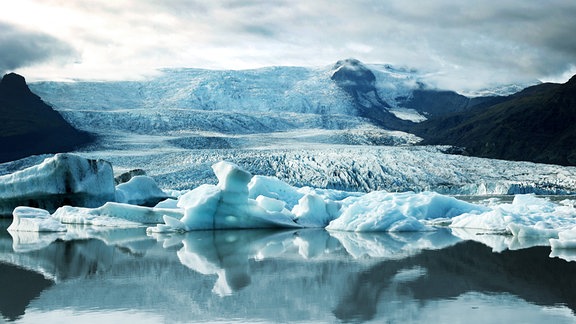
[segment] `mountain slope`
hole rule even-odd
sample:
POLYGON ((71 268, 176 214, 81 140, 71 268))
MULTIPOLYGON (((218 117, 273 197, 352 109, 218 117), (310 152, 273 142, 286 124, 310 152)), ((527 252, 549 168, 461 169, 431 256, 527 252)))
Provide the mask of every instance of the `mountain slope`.
POLYGON ((431 120, 418 125, 417 134, 425 139, 424 144, 446 144, 464 147, 466 153, 475 156, 495 158, 510 160, 519 160, 566 165, 576 165, 576 79, 575 75, 566 84, 553 84, 549 83, 530 87, 514 95, 507 97, 504 101, 481 110, 477 110, 467 113, 454 114, 448 117, 431 120))
POLYGON ((0 84, 0 130, 0 162, 8 161, 34 154, 53 153, 68 151, 91 141, 93 137, 87 133, 78 131, 67 123, 60 114, 44 103, 38 96, 31 92, 22 76, 12 73, 4 76, 0 84))

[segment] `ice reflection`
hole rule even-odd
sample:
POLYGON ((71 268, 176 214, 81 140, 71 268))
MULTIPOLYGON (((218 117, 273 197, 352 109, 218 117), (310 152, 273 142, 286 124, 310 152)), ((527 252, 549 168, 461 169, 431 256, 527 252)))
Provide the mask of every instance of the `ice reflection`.
MULTIPOLYGON (((13 283, 1 297, 11 296, 18 306, 0 304, 0 313, 9 320, 24 319, 30 313, 30 321, 71 310, 67 316, 89 312, 97 318, 130 310, 136 313, 150 313, 161 322, 219 321, 268 322, 314 321, 330 322, 341 321, 424 321, 439 317, 457 321, 466 319, 467 313, 461 309, 474 304, 503 311, 502 304, 510 305, 511 314, 517 309, 529 310, 534 313, 541 309, 555 310, 556 317, 534 316, 535 320, 542 321, 561 318, 573 321, 576 296, 576 263, 548 257, 549 247, 538 247, 494 253, 493 248, 452 235, 449 229, 430 232, 404 234, 331 232, 323 230, 265 230, 205 231, 180 234, 146 236, 144 228, 120 229, 85 227, 75 227, 56 237, 51 235, 21 236, 0 231, 0 263, 11 269, 10 278, 0 277, 13 283), (50 279, 34 289, 20 283, 36 272, 50 279), (19 300, 13 292, 19 289, 31 291, 19 300)), ((505 246, 498 242, 492 246, 505 246)))
POLYGON ((350 259, 378 260, 387 259, 399 259, 419 253, 422 249, 440 249, 456 243, 461 240, 450 234, 448 229, 433 232, 396 234, 382 233, 329 232, 316 229, 305 229, 301 230, 277 231, 265 230, 235 231, 201 231, 169 236, 152 234, 167 247, 174 246, 180 238, 182 247, 177 253, 178 257, 182 264, 199 273, 206 275, 216 275, 218 278, 212 291, 220 296, 229 295, 249 285, 252 281, 249 263, 254 260, 259 261, 272 258, 313 260, 350 259))

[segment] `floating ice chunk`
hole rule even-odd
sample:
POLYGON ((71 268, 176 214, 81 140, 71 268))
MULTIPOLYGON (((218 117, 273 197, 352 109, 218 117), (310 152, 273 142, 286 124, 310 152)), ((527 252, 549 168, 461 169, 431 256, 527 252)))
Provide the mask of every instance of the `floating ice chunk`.
POLYGON ((333 230, 356 231, 423 231, 431 229, 421 221, 438 218, 450 218, 465 213, 477 213, 487 209, 484 207, 461 201, 454 198, 431 192, 414 193, 410 192, 404 193, 390 193, 378 191, 370 193, 358 198, 350 199, 351 204, 343 208, 342 215, 330 223, 326 228, 333 230))
POLYGON ((307 194, 301 198, 296 206, 292 209, 292 213, 296 216, 296 222, 306 227, 325 227, 338 216, 339 208, 337 203, 330 201, 326 201, 317 195, 311 194, 307 194))
POLYGON ((277 199, 266 197, 261 195, 256 198, 256 201, 258 205, 266 210, 276 212, 280 212, 284 210, 286 205, 287 204, 283 201, 277 199))
POLYGON ((147 228, 147 233, 160 233, 181 232, 185 232, 191 230, 184 223, 176 218, 165 215, 164 214, 163 219, 165 224, 157 224, 156 227, 151 227, 147 228))
POLYGON ((490 210, 480 214, 473 214, 467 213, 453 218, 452 223, 449 227, 458 228, 467 228, 482 229, 488 231, 509 233, 518 236, 528 236, 555 237, 559 231, 576 226, 576 209, 571 206, 560 205, 543 198, 536 197, 535 195, 530 194, 528 195, 516 195, 512 203, 493 206, 490 210))
POLYGON ((149 206, 153 206, 169 197, 168 195, 159 188, 153 178, 146 176, 135 176, 125 183, 119 184, 116 188, 115 197, 116 195, 116 202, 136 205, 149 206))
POLYGON ((558 238, 551 238, 549 241, 551 246, 553 250, 556 249, 576 249, 576 225, 575 227, 562 231, 558 233, 558 238))
POLYGON ((163 217, 168 214, 171 217, 178 218, 182 217, 182 212, 178 209, 168 209, 144 207, 119 203, 109 202, 101 207, 92 209, 88 208, 65 206, 58 209, 52 216, 63 223, 92 225, 105 226, 119 226, 123 227, 140 226, 143 224, 156 224, 164 222, 163 217))
POLYGON ((557 238, 559 230, 555 228, 551 228, 551 224, 544 222, 538 222, 531 226, 524 225, 520 224, 512 223, 507 226, 507 229, 511 232, 513 236, 518 237, 534 237, 557 238))
POLYGON ((217 186, 223 190, 231 192, 244 192, 248 195, 248 191, 247 184, 251 181, 252 175, 248 172, 242 169, 236 165, 230 162, 225 161, 221 161, 211 166, 214 172, 219 181, 217 186))
POLYGON ((216 186, 205 184, 189 192, 181 197, 178 202, 178 207, 184 208, 184 216, 181 220, 188 228, 196 230, 211 229, 215 229, 215 221, 214 216, 221 197, 221 189, 216 186))
POLYGON ((177 228, 173 229, 167 223, 147 230, 150 232, 165 232, 173 230, 239 229, 244 228, 301 227, 293 221, 294 215, 284 208, 282 202, 265 197, 255 200, 249 198, 248 184, 252 177, 249 172, 243 170, 235 164, 223 161, 215 164, 213 169, 219 180, 218 185, 202 185, 180 197, 176 206, 184 210, 184 215, 177 224, 177 228))
POLYGON ((259 196, 263 196, 277 199, 285 202, 288 209, 290 209, 298 203, 298 201, 304 194, 300 192, 296 187, 291 186, 288 184, 275 177, 256 175, 254 175, 248 185, 249 193, 249 198, 255 199, 259 196))
POLYGON ((221 191, 217 186, 209 184, 204 184, 186 193, 179 198, 177 202, 177 207, 182 208, 189 208, 204 204, 214 196, 218 199, 221 191))
POLYGON ((43 209, 19 206, 14 209, 13 214, 13 219, 12 224, 8 227, 8 231, 42 232, 57 232, 66 231, 65 225, 51 216, 49 212, 43 209))
POLYGON ((15 207, 28 205, 32 202, 35 206, 52 211, 65 204, 89 207, 98 207, 109 201, 114 201, 114 178, 111 164, 107 161, 86 159, 72 154, 57 154, 52 157, 45 159, 42 163, 8 175, 0 176, 0 215, 10 215, 15 207))
POLYGON ((168 198, 156 204, 154 207, 159 208, 169 208, 174 209, 178 208, 178 200, 173 198, 168 198))

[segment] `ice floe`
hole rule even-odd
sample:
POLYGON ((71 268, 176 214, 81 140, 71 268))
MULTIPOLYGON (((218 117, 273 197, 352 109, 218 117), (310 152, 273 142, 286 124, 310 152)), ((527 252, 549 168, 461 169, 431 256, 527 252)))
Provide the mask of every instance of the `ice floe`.
MULTIPOLYGON (((467 202, 453 197, 432 192, 405 192, 395 193, 383 191, 364 193, 305 187, 294 187, 274 177, 254 175, 233 163, 221 161, 211 167, 219 183, 201 185, 191 190, 177 191, 163 191, 156 184, 153 179, 145 176, 137 176, 115 188, 115 201, 111 200, 96 208, 62 206, 51 214, 47 210, 28 207, 19 207, 14 210, 10 232, 66 232, 66 224, 78 224, 111 227, 146 227, 149 235, 206 230, 266 228, 326 228, 337 237, 352 232, 434 232, 442 228, 450 230, 457 238, 482 242, 496 251, 542 245, 551 246, 555 252, 576 248, 576 207, 569 201, 558 202, 531 194, 514 196, 513 202, 507 203, 494 199, 476 203, 467 202), (143 202, 157 200, 166 198, 153 207, 137 206, 143 202)), ((280 247, 271 246, 262 249, 260 253, 271 253, 280 247)), ((307 241, 299 240, 296 244, 302 243, 299 248, 306 250, 307 241)), ((351 253, 356 255, 354 245, 350 245, 351 253)), ((308 254, 313 255, 318 251, 308 250, 308 254)), ((362 236, 355 236, 353 242, 362 236)))
POLYGON ((64 204, 71 204, 89 207, 98 207, 109 201, 115 201, 115 192, 113 170, 111 164, 103 160, 86 159, 72 154, 57 154, 52 157, 46 159, 40 164, 0 177, 0 216, 12 213, 15 207, 22 205, 32 204, 43 209, 53 210, 64 204))

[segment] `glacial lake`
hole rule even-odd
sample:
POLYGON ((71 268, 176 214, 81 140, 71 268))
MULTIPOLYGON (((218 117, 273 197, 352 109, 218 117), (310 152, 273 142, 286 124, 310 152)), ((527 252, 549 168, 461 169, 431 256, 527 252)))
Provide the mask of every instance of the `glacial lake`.
MULTIPOLYGON (((323 230, 261 230, 205 231, 168 235, 147 235, 144 227, 123 229, 70 226, 68 233, 9 233, 6 229, 11 220, 1 220, 0 228, 0 322, 17 323, 299 323, 365 323, 576 323, 576 262, 568 261, 575 256, 551 257, 549 246, 535 246, 497 251, 485 244, 455 236, 449 229, 420 233, 366 233, 330 232, 323 230)), ((506 240, 510 238, 477 234, 481 241, 506 240)))

